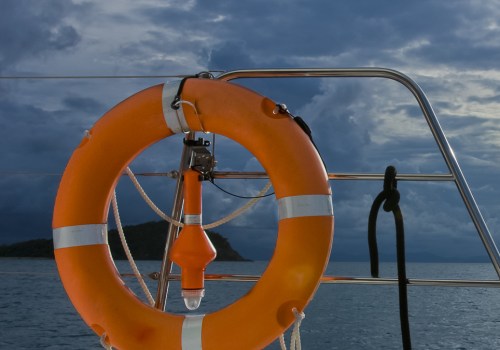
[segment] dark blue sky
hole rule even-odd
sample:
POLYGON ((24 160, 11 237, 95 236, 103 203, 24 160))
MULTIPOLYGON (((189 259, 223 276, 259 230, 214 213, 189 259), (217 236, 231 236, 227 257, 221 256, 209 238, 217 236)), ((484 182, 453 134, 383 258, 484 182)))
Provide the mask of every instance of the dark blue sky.
MULTIPOLYGON (((499 205, 500 143, 500 7, 498 1, 409 2, 373 1, 338 2, 328 1, 140 1, 5 0, 0 13, 0 75, 155 75, 190 74, 205 70, 229 70, 242 68, 379 66, 400 70, 418 82, 426 92, 439 118, 495 238, 500 239, 499 205)), ((0 244, 41 237, 50 237, 52 208, 60 177, 51 175, 61 173, 72 151, 86 130, 113 105, 141 89, 165 81, 161 79, 99 80, 0 80, 0 244)), ((401 173, 445 172, 446 168, 413 97, 398 83, 377 79, 290 79, 280 80, 238 81, 286 105, 309 123, 330 172, 363 171, 381 173, 388 164, 394 164, 401 173)), ((399 184, 407 229, 407 251, 411 257, 469 259, 484 255, 481 244, 453 185, 403 182, 399 184)), ((333 254, 340 258, 356 257, 367 258, 366 225, 369 208, 381 183, 333 182, 336 229, 333 254)), ((265 199, 249 214, 219 229, 243 255, 252 258, 269 258, 275 241, 276 209, 273 199, 265 199)), ((132 163, 134 171, 170 171, 178 166, 179 137, 156 145, 132 163)), ((123 220, 131 224, 156 219, 155 215, 144 205, 125 177, 118 187, 123 220)), ((260 169, 253 157, 230 141, 219 138, 218 143, 219 169, 260 169)), ((245 202, 223 195, 207 183, 204 218, 207 223, 216 220, 245 202)), ((173 181, 161 178, 142 179, 147 190, 165 211, 169 211, 173 181)), ((387 216, 380 221, 381 254, 394 254, 394 239, 391 217, 387 216)), ((264 183, 230 180, 220 184, 236 193, 255 194, 264 183)))

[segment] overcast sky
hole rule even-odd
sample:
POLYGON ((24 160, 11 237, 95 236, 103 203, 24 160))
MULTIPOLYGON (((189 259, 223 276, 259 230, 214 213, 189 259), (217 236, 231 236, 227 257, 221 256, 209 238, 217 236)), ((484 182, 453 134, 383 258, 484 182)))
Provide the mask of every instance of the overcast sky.
MULTIPOLYGON (((500 239, 499 203, 500 141, 500 1, 327 1, 136 1, 3 0, 0 15, 0 75, 161 75, 192 74, 204 70, 231 70, 243 68, 313 67, 318 68, 349 67, 386 67, 401 71, 415 80, 427 94, 461 165, 494 237, 500 239)), ((32 80, 0 80, 0 244, 51 236, 52 210, 60 174, 86 129, 115 104, 141 89, 160 83, 166 79, 32 80)), ((380 173, 391 163, 402 173, 443 173, 447 170, 413 97, 399 83, 377 79, 292 79, 288 80, 237 81, 290 107, 292 113, 301 115, 309 124, 330 172, 364 171, 380 173)), ((413 257, 473 258, 484 255, 481 244, 453 184, 401 183, 402 207, 406 221, 408 254, 413 257)), ((366 227, 369 206, 383 185, 377 182, 366 183, 334 181, 333 186, 336 227, 333 254, 340 258, 367 258, 366 227)), ((276 227, 276 205, 270 197, 259 203, 249 214, 219 229, 242 254, 250 258, 268 258, 273 250, 276 227)), ((176 168, 179 162, 180 138, 173 138, 154 146, 132 163, 133 171, 168 171, 176 168)), ((124 223, 133 224, 156 219, 124 177, 117 189, 124 223)), ((258 161, 231 141, 217 138, 219 169, 259 169, 258 161)), ((245 202, 227 196, 206 184, 204 221, 211 223, 245 202)), ((145 187, 163 210, 170 211, 173 181, 162 178, 142 178, 145 187)), ((390 216, 385 214, 380 223, 381 255, 394 255, 394 234, 390 216)), ((238 194, 255 195, 265 182, 220 181, 220 185, 238 194)))

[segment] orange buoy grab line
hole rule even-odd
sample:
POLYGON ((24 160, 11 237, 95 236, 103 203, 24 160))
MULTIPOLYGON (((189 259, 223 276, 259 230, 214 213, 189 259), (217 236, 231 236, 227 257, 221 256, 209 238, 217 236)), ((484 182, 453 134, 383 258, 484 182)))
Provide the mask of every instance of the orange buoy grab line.
POLYGON ((111 346, 121 349, 260 349, 271 343, 294 322, 293 309, 302 312, 314 294, 329 258, 333 234, 333 213, 330 188, 326 172, 320 157, 306 134, 287 114, 273 114, 276 103, 250 90, 231 83, 214 80, 192 78, 184 82, 177 110, 170 106, 178 90, 179 82, 157 85, 139 92, 123 101, 106 113, 93 127, 73 154, 62 177, 55 204, 53 222, 55 257, 62 282, 70 299, 85 322, 111 346), (106 239, 108 210, 113 191, 123 171, 138 154, 153 143, 177 133, 202 130, 223 135, 241 144, 257 158, 269 176, 274 188, 279 210, 278 236, 274 254, 261 278, 245 296, 223 309, 204 315, 181 315, 162 312, 143 303, 124 285, 114 265, 106 239))

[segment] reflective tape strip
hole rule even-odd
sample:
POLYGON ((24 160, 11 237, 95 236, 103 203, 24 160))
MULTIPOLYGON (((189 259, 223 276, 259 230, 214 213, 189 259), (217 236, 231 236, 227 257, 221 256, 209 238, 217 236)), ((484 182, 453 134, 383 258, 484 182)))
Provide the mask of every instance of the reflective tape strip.
POLYGON ((184 224, 189 225, 201 225, 202 221, 202 216, 201 214, 195 215, 197 214, 185 214, 184 217, 184 224))
POLYGON ((181 346, 182 350, 202 350, 202 325, 203 319, 205 315, 186 315, 184 319, 182 327, 181 346))
POLYGON ((171 107, 171 103, 172 103, 178 91, 181 80, 178 81, 170 82, 164 84, 163 88, 162 97, 162 104, 164 117, 167 125, 174 133, 185 133, 190 131, 189 126, 186 121, 183 111, 182 103, 180 104, 178 109, 176 110, 171 107))
POLYGON ((107 224, 89 224, 87 225, 70 226, 53 229, 53 233, 54 249, 100 244, 108 244, 107 235, 107 224))
POLYGON ((301 195, 299 196, 295 196, 285 197, 278 200, 279 220, 290 218, 310 216, 333 216, 333 209, 331 195, 301 195))

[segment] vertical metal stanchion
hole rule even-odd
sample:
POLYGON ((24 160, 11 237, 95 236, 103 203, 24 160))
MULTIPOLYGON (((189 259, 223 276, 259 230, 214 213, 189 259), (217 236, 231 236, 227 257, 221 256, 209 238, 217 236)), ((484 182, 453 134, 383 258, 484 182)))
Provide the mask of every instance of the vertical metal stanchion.
MULTIPOLYGON (((155 303, 155 308, 165 311, 169 284, 169 278, 172 267, 172 263, 169 258, 169 252, 179 232, 179 228, 174 225, 170 224, 167 233, 167 238, 162 263, 159 275, 158 285, 155 303)), ((185 169, 189 168, 191 156, 191 151, 188 146, 184 145, 179 168, 179 174, 177 180, 171 217, 178 221, 181 219, 183 208, 183 182, 182 175, 185 169)), ((191 132, 186 135, 186 140, 195 140, 195 132, 191 132)))

